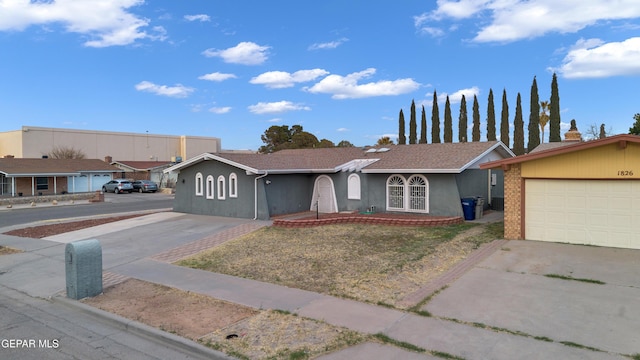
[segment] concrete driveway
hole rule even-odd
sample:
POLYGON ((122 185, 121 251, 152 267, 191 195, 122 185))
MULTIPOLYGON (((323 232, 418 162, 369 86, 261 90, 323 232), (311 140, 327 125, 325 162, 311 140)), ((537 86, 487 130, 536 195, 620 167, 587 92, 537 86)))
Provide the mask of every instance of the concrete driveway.
POLYGON ((615 355, 631 355, 640 354, 640 258, 640 250, 634 250, 594 247, 529 241, 509 241, 497 251, 433 298, 423 308, 437 317, 451 319, 480 327, 484 326, 521 333, 531 340, 539 340, 542 344, 551 342, 591 350, 596 356, 599 350, 615 355))

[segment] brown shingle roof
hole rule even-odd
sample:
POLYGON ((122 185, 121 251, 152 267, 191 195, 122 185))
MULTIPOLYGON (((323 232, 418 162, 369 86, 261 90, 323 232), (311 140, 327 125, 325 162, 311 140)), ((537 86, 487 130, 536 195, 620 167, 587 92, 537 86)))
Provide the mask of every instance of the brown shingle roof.
POLYGON ((76 174, 80 172, 116 172, 121 170, 101 160, 95 159, 68 159, 14 158, 0 158, 0 172, 8 176, 25 175, 67 175, 76 174))
POLYGON ((130 168, 134 170, 148 170, 156 168, 163 167, 171 165, 171 162, 161 161, 116 161, 111 164, 119 164, 130 168))
POLYGON ((353 147, 342 148, 291 149, 268 154, 240 154, 226 153, 210 154, 215 158, 222 158, 235 164, 244 166, 259 171, 287 171, 292 172, 305 171, 309 172, 318 171, 334 171, 341 166, 353 160, 368 159, 377 160, 366 165, 363 171, 368 172, 382 172, 407 170, 440 171, 459 171, 463 169, 479 157, 494 148, 502 150, 505 157, 510 157, 510 153, 496 141, 488 142, 453 143, 401 145, 392 145, 386 146, 387 151, 379 151, 380 147, 374 148, 379 150, 374 152, 369 152, 365 149, 353 147))

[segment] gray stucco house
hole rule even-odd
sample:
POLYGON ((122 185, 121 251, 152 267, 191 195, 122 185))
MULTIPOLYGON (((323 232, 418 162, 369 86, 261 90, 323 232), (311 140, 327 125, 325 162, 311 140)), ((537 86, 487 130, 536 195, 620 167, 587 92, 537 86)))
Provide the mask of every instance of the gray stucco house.
POLYGON ((503 179, 501 170, 480 170, 480 164, 516 156, 500 141, 486 142, 398 145, 367 148, 326 148, 285 150, 270 154, 224 153, 205 153, 168 168, 164 172, 178 172, 174 211, 198 214, 259 219, 268 219, 273 216, 306 211, 318 211, 322 213, 349 211, 365 211, 426 214, 440 216, 462 216, 461 197, 481 196, 487 200, 485 204, 498 203, 501 207, 503 196, 503 179))

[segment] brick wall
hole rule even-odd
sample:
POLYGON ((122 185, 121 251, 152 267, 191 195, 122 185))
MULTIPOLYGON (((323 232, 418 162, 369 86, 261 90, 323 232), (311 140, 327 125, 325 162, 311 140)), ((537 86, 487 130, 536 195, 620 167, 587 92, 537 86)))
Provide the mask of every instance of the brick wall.
POLYGON ((522 187, 521 168, 520 164, 512 164, 510 169, 504 172, 504 189, 505 193, 504 208, 504 233, 505 239, 515 240, 516 239, 521 239, 522 230, 521 228, 522 214, 521 210, 522 194, 522 187))

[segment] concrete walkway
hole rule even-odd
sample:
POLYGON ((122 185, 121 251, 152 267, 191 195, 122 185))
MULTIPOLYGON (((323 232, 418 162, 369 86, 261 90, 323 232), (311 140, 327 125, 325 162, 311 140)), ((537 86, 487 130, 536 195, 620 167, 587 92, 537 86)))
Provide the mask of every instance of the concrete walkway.
MULTIPOLYGON (((90 235, 99 239, 103 247, 105 277, 111 285, 128 278, 134 278, 194 292, 259 309, 281 309, 331 324, 370 334, 382 333, 394 339, 412 344, 429 350, 441 352, 468 359, 613 359, 621 356, 541 340, 504 331, 494 331, 468 323, 449 320, 456 316, 438 317, 427 317, 403 311, 257 281, 176 266, 169 263, 269 223, 179 214, 174 216, 156 217, 157 222, 138 223, 131 221, 129 229, 120 222, 118 232, 90 235)), ((64 282, 63 244, 73 239, 62 236, 49 240, 20 239, 0 234, 0 244, 24 249, 26 253, 0 257, 0 284, 34 296, 58 296, 64 282), (34 285, 33 279, 39 279, 34 285)), ((372 359, 381 357, 403 359, 432 358, 428 355, 409 352, 401 348, 376 344, 363 344, 321 358, 328 359, 372 359)), ((489 251, 475 253, 458 267, 451 270, 454 275, 440 282, 453 282, 497 250, 498 246, 493 245, 489 251)), ((484 217, 484 221, 496 221, 498 214, 484 217)), ((72 238, 87 237, 86 233, 72 238)))

